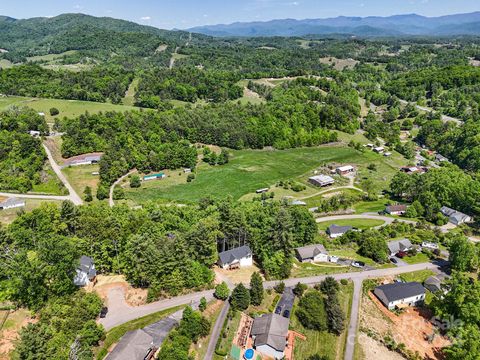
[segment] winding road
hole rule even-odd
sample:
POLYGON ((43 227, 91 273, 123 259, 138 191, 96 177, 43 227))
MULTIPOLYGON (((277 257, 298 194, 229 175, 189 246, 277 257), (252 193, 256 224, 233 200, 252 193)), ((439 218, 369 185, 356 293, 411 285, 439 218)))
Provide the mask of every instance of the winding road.
POLYGON ((136 169, 132 169, 126 174, 122 176, 113 183, 110 188, 109 193, 109 206, 113 208, 114 204, 113 194, 115 186, 117 185, 124 179, 137 171, 136 169))

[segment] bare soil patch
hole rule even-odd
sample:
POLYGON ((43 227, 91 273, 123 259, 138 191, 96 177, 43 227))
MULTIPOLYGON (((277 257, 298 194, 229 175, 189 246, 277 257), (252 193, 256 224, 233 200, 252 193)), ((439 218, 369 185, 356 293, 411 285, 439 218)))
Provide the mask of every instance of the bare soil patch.
MULTIPOLYGON (((10 359, 10 353, 14 350, 15 344, 19 337, 19 332, 21 328, 25 326, 29 323, 34 323, 36 320, 32 318, 30 312, 25 309, 19 309, 9 314, 7 319, 0 333, 0 360, 5 360, 10 359)), ((0 318, 4 319, 3 318, 4 312, 0 312, 0 318)))
POLYGON ((108 298, 108 293, 110 289, 115 288, 123 288, 125 292, 125 300, 128 305, 133 306, 138 306, 146 304, 147 294, 147 289, 136 288, 132 287, 125 279, 123 275, 111 275, 107 276, 103 275, 99 275, 97 278, 97 283, 93 286, 86 289, 90 291, 95 291, 104 300, 108 298))
POLYGON ((362 347, 363 352, 364 356, 364 359, 371 359, 394 360, 404 360, 403 356, 386 348, 383 344, 375 340, 364 333, 360 333, 358 336, 358 345, 362 347))
POLYGON ((251 275, 255 272, 260 272, 260 270, 257 266, 253 265, 254 266, 244 267, 239 269, 233 270, 225 270, 221 268, 215 268, 215 272, 219 275, 220 278, 226 277, 232 284, 244 283, 245 284, 250 282, 251 275))
POLYGON ((324 58, 320 58, 320 61, 322 64, 333 65, 335 69, 341 71, 347 68, 351 69, 352 68, 358 63, 358 61, 353 59, 341 59, 333 57, 326 57, 324 58))

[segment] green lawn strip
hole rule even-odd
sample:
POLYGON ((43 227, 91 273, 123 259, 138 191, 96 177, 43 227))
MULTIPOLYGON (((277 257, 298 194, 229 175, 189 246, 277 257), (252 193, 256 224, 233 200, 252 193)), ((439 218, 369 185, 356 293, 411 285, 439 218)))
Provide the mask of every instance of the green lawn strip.
POLYGON ((72 166, 63 168, 62 171, 67 179, 79 196, 82 196, 86 186, 90 186, 93 194, 94 200, 96 200, 96 193, 97 185, 99 181, 99 175, 93 175, 94 172, 99 172, 99 165, 81 165, 77 166, 72 166))
POLYGON ((225 359, 225 356, 230 353, 231 346, 237 330, 240 323, 241 317, 241 313, 237 311, 233 311, 233 315, 232 319, 226 318, 225 322, 222 329, 221 335, 218 341, 216 348, 216 352, 214 358, 215 360, 220 359, 225 359))
POLYGON ((277 181, 292 179, 301 176, 323 164, 332 162, 347 163, 351 161, 361 161, 362 154, 350 148, 334 146, 330 147, 300 148, 285 150, 231 150, 231 159, 228 164, 221 166, 201 166, 197 169, 196 178, 193 182, 172 186, 157 180, 155 188, 143 188, 127 191, 127 197, 138 203, 165 198, 182 202, 195 201, 208 195, 218 198, 223 198, 230 195, 236 200, 248 193, 253 193, 258 189, 273 186, 277 181))
POLYGON ((358 203, 353 207, 355 211, 358 214, 367 213, 377 213, 380 211, 384 211, 386 206, 388 205, 389 201, 388 199, 378 199, 380 200, 372 201, 362 201, 358 203))
POLYGON ((298 305, 298 299, 295 303, 290 323, 290 329, 298 332, 306 336, 307 339, 305 341, 298 339, 295 343, 294 354, 294 358, 299 359, 307 359, 311 356, 317 354, 325 357, 329 359, 343 359, 343 350, 341 354, 339 349, 344 349, 346 345, 346 341, 350 310, 351 306, 351 299, 353 292, 353 284, 349 283, 349 285, 343 286, 340 287, 339 299, 343 310, 346 315, 345 325, 345 329, 341 336, 337 336, 326 331, 317 331, 304 328, 295 315, 295 310, 298 305))
POLYGON ((108 331, 106 335, 105 339, 100 347, 96 349, 96 359, 99 360, 103 359, 107 354, 110 347, 114 344, 118 342, 123 335, 129 331, 140 329, 159 321, 163 318, 185 307, 184 304, 180 306, 174 307, 169 309, 158 312, 139 318, 118 326, 108 331))
POLYGON ((329 255, 334 255, 339 257, 363 262, 367 265, 372 266, 377 266, 378 264, 370 258, 364 257, 358 254, 355 249, 349 248, 346 248, 342 249, 335 249, 329 250, 329 255))
MULTIPOLYGON (((211 328, 210 333, 207 337, 203 338, 200 339, 197 344, 194 344, 193 348, 194 350, 197 354, 199 359, 204 359, 206 351, 207 351, 213 329, 216 322, 224 306, 223 302, 208 318, 211 324, 211 328)), ((217 303, 216 302, 216 300, 211 302, 211 304, 217 303)))
POLYGON ((421 252, 420 252, 413 256, 407 256, 402 259, 402 260, 408 264, 415 264, 429 262, 430 260, 430 258, 425 254, 421 252))
POLYGON ((292 270, 291 277, 295 278, 310 277, 310 276, 327 275, 348 272, 360 271, 359 269, 354 267, 337 265, 332 263, 301 263, 295 260, 295 265, 292 270))
POLYGON ((373 219, 345 219, 341 220, 338 220, 322 222, 318 223, 318 229, 325 231, 329 226, 334 224, 340 226, 352 226, 355 228, 363 230, 382 225, 385 223, 383 220, 373 219))
POLYGON ((431 270, 422 270, 418 271, 407 273, 402 274, 399 276, 403 281, 408 282, 418 282, 422 283, 428 278, 431 276, 436 275, 434 274, 436 273, 431 270))

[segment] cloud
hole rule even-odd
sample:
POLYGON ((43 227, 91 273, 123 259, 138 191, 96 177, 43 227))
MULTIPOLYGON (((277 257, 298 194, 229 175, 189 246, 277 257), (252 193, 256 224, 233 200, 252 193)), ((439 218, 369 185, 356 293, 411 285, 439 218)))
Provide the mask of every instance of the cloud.
POLYGON ((147 21, 151 20, 151 17, 149 16, 144 16, 140 18, 140 20, 147 21))

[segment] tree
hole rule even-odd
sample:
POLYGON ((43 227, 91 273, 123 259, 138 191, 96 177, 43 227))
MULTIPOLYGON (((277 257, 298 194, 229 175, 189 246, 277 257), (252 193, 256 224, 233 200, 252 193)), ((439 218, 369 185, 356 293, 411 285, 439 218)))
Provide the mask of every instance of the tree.
POLYGON ((84 199, 86 202, 90 202, 94 200, 93 199, 92 190, 90 186, 86 186, 84 190, 84 199))
POLYGON ((53 107, 51 108, 50 108, 49 112, 51 116, 55 116, 59 114, 60 113, 58 109, 54 107, 53 107))
POLYGON ((214 296, 218 299, 223 300, 229 299, 228 298, 230 294, 230 291, 226 282, 222 282, 222 283, 217 285, 215 288, 214 296))
POLYGON ((262 303, 264 296, 263 282, 261 276, 259 272, 254 272, 251 277, 250 286, 250 291, 251 303, 256 306, 258 306, 262 303))
POLYGON ((199 306, 199 310, 202 312, 204 312, 206 310, 207 306, 207 301, 205 297, 202 297, 200 300, 199 306))
POLYGON ((326 279, 321 282, 318 288, 324 294, 328 296, 330 294, 337 294, 339 290, 339 284, 333 277, 329 276, 326 279))
POLYGON ((362 238, 360 243, 359 254, 363 256, 368 257, 378 262, 386 262, 388 259, 388 250, 387 245, 385 239, 381 236, 376 231, 372 230, 362 231, 362 238))
POLYGON ((279 294, 282 294, 284 292, 285 288, 285 283, 282 281, 279 282, 279 283, 274 286, 274 290, 279 294))
POLYGON ((250 304, 250 293, 246 287, 241 283, 239 283, 234 289, 232 293, 230 301, 231 305, 234 310, 246 310, 250 304))
POLYGON ((141 187, 141 180, 139 175, 135 174, 131 176, 130 181, 130 187, 133 188, 137 188, 141 187))
POLYGON ((327 321, 324 302, 323 297, 321 293, 315 290, 306 293, 300 300, 298 306, 295 313, 300 322, 305 328, 320 331, 327 329, 327 321))
POLYGON ((304 293, 307 289, 308 287, 307 285, 300 282, 298 282, 295 286, 293 290, 293 293, 298 297, 302 297, 304 293))
POLYGON ((469 272, 475 270, 478 266, 479 258, 478 251, 474 243, 470 242, 467 238, 461 235, 456 235, 451 242, 449 249, 449 258, 451 265, 452 269, 465 272, 469 272))

